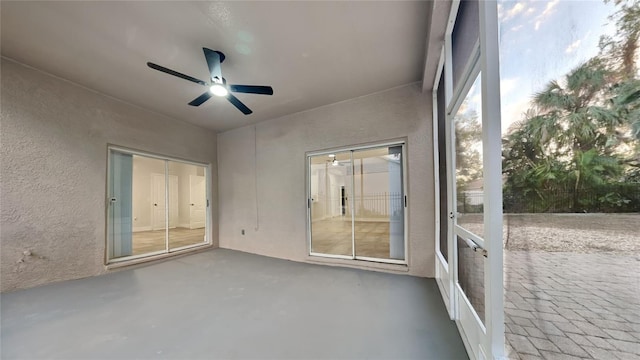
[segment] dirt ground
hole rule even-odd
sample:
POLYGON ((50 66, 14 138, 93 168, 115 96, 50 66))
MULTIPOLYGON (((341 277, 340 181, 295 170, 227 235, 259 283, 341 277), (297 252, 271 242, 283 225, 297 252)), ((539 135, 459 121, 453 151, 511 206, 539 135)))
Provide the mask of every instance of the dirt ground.
MULTIPOLYGON (((640 254, 640 213, 631 214, 506 214, 504 218, 504 236, 505 250, 515 250, 562 252, 593 253, 607 252, 625 254, 640 254)), ((474 232, 481 232, 481 216, 466 214, 463 226, 474 232)))

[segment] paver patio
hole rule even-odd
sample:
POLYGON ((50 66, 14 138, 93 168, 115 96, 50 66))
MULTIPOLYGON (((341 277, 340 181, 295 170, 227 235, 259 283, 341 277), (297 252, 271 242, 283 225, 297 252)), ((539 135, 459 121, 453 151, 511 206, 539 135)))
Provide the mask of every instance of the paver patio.
POLYGON ((625 359, 640 359, 640 255, 598 254, 586 254, 563 252, 505 251, 504 263, 505 267, 505 324, 508 359, 600 359, 606 360, 625 359))

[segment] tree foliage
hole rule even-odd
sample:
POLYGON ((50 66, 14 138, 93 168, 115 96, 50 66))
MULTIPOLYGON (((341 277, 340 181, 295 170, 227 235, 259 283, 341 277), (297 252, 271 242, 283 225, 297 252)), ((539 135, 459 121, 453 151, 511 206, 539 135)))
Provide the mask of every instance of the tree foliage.
POLYGON ((553 198, 562 189, 570 194, 569 211, 589 211, 595 208, 602 208, 598 202, 621 206, 629 202, 627 194, 620 194, 617 185, 640 180, 640 78, 636 61, 638 53, 638 42, 640 34, 640 0, 630 1, 613 0, 618 9, 610 18, 616 25, 616 35, 601 37, 599 54, 576 67, 560 79, 549 82, 542 91, 534 95, 530 108, 525 114, 524 119, 512 126, 503 140, 503 169, 506 177, 505 198, 521 197, 524 201, 539 200, 551 206, 553 198), (595 200, 583 201, 595 189, 612 189, 595 200))

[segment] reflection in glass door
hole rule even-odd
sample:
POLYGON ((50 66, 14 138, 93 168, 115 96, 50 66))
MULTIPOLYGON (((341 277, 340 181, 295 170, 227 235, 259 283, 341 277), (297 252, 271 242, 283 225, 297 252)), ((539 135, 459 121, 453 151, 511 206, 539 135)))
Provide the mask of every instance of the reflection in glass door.
POLYGON ((170 183, 169 190, 169 202, 174 204, 169 210, 169 249, 173 250, 182 248, 205 242, 206 185, 205 178, 205 167, 191 164, 172 161, 168 161, 168 167, 169 179, 174 178, 177 180, 174 186, 170 183))
POLYGON ((402 167, 402 146, 387 147, 353 151, 353 173, 355 209, 354 218, 355 229, 354 233, 355 253, 356 258, 392 259, 399 260, 405 260, 404 235, 404 203, 402 167))
POLYGON ((352 225, 352 209, 351 204, 352 184, 350 180, 351 168, 351 152, 340 152, 315 156, 310 158, 310 224, 312 241, 311 246, 311 252, 348 258, 353 258, 352 225))
POLYGON ((207 170, 205 166, 162 158, 121 149, 111 148, 109 160, 107 259, 110 262, 162 254, 183 249, 208 244, 206 235, 208 206, 206 184, 207 170))
POLYGON ((311 255, 389 262, 406 263, 405 231, 404 160, 402 143, 388 146, 381 146, 330 153, 325 153, 309 156, 309 223, 311 243, 310 248, 311 255))
POLYGON ((454 185, 456 202, 454 206, 456 213, 453 219, 454 223, 454 230, 457 248, 457 257, 458 283, 471 306, 482 323, 485 321, 484 266, 485 257, 477 249, 484 249, 483 229, 484 225, 483 186, 483 159, 481 94, 481 79, 479 73, 452 120, 454 139, 453 150, 455 161, 455 168, 454 185))

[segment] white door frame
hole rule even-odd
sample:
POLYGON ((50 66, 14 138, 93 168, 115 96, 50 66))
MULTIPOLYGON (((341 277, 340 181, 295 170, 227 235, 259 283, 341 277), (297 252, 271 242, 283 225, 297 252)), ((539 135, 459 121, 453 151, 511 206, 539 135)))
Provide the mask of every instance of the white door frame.
MULTIPOLYGON (((453 273, 452 265, 441 253, 440 234, 443 228, 447 228, 451 225, 447 218, 442 219, 440 216, 440 196, 434 196, 435 232, 436 280, 444 301, 447 310, 451 319, 454 320, 453 287, 452 275, 453 273)), ((445 49, 443 45, 440 57, 433 86, 432 99, 433 134, 434 174, 434 190, 435 194, 439 194, 441 190, 440 176, 439 172, 440 166, 439 149, 439 141, 445 141, 449 133, 448 126, 445 130, 445 138, 439 139, 439 120, 438 95, 440 80, 444 72, 445 58, 445 49)), ((449 259, 453 253, 453 249, 450 242, 447 242, 447 252, 449 259)), ((450 154, 449 147, 446 147, 445 161, 450 164, 449 158, 450 154)), ((451 196, 450 186, 446 186, 447 192, 447 203, 451 196)), ((447 234, 451 234, 451 229, 448 229, 447 234)), ((451 175, 447 171, 447 179, 451 175)), ((445 95, 445 106, 446 104, 446 93, 445 95)), ((445 184, 449 184, 447 180, 445 184)))
MULTIPOLYGON (((445 220, 439 218, 439 199, 436 199, 436 278, 450 315, 456 322, 469 356, 473 359, 504 359, 503 265, 501 152, 500 91, 497 4, 496 0, 479 1, 479 41, 468 61, 456 89, 452 88, 452 48, 451 37, 457 16, 460 0, 454 0, 445 35, 445 41, 433 89, 434 139, 434 165, 438 165, 437 141, 447 141, 447 195, 450 213, 455 217, 455 172, 454 135, 452 119, 479 72, 481 77, 483 158, 484 186, 484 238, 479 238, 455 225, 454 219, 447 219, 448 233, 448 262, 439 253, 439 232, 445 220), (472 239, 487 251, 488 257, 484 264, 485 309, 485 321, 483 325, 468 302, 458 283, 457 235, 462 235, 466 239, 472 239), (440 78, 441 71, 445 72, 446 129, 446 139, 437 139, 437 88, 440 78)), ((435 190, 439 191, 439 179, 436 171, 435 178, 435 190)))

